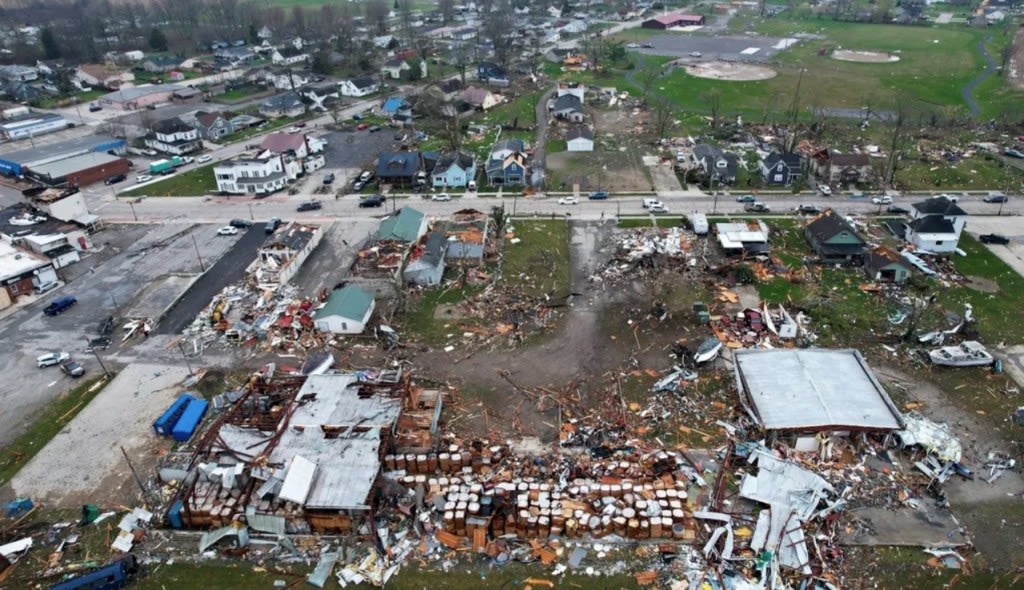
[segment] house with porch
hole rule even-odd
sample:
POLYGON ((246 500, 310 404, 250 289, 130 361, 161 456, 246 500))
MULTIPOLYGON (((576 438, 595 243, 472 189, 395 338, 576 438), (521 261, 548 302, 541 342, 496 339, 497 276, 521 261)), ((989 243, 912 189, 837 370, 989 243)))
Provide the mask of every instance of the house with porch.
POLYGON ((198 131, 201 138, 207 140, 216 141, 234 132, 234 127, 229 118, 223 112, 217 112, 197 111, 193 118, 192 124, 198 131))
POLYGON ((380 85, 378 81, 373 77, 365 76, 367 77, 350 78, 339 82, 339 89, 342 96, 353 97, 364 97, 379 91, 380 85))
POLYGON ((739 158, 736 154, 724 151, 717 147, 705 143, 695 144, 691 155, 693 168, 701 170, 705 177, 709 186, 713 185, 731 185, 735 183, 739 168, 739 158))
POLYGON ((919 250, 936 254, 950 254, 956 250, 960 235, 966 224, 967 213, 953 201, 943 195, 926 199, 913 204, 911 210, 911 220, 907 225, 905 239, 919 250))
POLYGON ((383 152, 377 158, 376 175, 380 184, 390 184, 402 187, 410 187, 419 180, 425 181, 427 173, 433 170, 437 160, 437 154, 433 152, 406 151, 402 152, 383 152))
POLYGON ((582 123, 584 119, 583 101, 574 94, 565 94, 553 100, 549 104, 549 111, 554 118, 565 120, 576 123, 582 123))
POLYGON ((431 174, 433 188, 447 188, 452 187, 457 188, 466 187, 469 182, 475 180, 477 171, 475 157, 461 152, 445 153, 438 159, 431 174))
POLYGON ((847 220, 830 209, 826 210, 807 223, 804 228, 804 236, 821 261, 828 263, 858 263, 863 259, 866 242, 856 231, 847 220))
POLYGON ((839 153, 831 149, 823 149, 811 155, 810 162, 813 172, 818 179, 828 184, 836 184, 844 186, 852 185, 869 180, 873 172, 869 156, 865 154, 852 153, 848 154, 839 153))
POLYGON ((759 170, 764 184, 770 186, 783 186, 790 185, 798 179, 801 173, 801 159, 799 155, 794 153, 780 153, 774 152, 763 158, 759 163, 759 170))
POLYGON ((153 124, 150 133, 143 138, 145 146, 166 154, 179 156, 192 153, 202 149, 202 141, 196 128, 186 123, 179 116, 159 121, 153 124))

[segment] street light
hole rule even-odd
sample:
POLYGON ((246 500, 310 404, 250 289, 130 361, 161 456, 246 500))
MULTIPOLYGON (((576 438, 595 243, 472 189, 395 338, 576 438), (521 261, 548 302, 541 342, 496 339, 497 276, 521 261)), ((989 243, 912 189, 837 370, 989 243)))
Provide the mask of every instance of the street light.
POLYGON ((250 215, 250 220, 255 220, 252 204, 250 204, 252 203, 248 204, 248 207, 250 215))

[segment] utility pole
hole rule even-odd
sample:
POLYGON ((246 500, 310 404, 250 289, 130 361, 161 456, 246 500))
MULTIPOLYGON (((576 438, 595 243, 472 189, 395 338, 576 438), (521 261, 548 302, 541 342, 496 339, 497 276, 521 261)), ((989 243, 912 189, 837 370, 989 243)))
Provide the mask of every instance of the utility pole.
POLYGON ((134 221, 138 222, 138 218, 136 212, 134 208, 134 205, 132 200, 128 200, 128 204, 132 213, 134 221))
POLYGON ((184 349, 183 343, 179 340, 178 345, 179 350, 183 356, 184 361, 185 360, 189 375, 193 377, 194 373, 189 362, 188 357, 184 349))
MULTIPOLYGON (((107 378, 111 377, 109 372, 102 361, 95 347, 92 347, 92 351, 104 374, 107 378)), ((89 341, 88 337, 86 337, 87 345, 89 341)))
POLYGON ((127 454, 123 446, 119 446, 122 453, 136 482, 140 489, 143 503, 146 509, 149 510, 150 505, 147 491, 143 482, 127 454))
POLYGON ((201 269, 201 272, 205 273, 206 269, 202 259, 198 245, 193 233, 190 229, 189 234, 193 243, 201 269))

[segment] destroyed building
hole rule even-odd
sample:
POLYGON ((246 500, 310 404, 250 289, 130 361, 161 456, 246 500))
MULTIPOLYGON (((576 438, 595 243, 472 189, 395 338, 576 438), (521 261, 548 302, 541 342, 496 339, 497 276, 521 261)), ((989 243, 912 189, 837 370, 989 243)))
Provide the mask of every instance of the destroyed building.
POLYGON ((715 224, 715 230, 719 244, 726 253, 735 255, 746 254, 766 254, 769 250, 769 230, 766 224, 760 220, 751 220, 744 222, 728 222, 715 224))
POLYGON ((260 289, 276 289, 289 281, 298 271, 304 262, 321 241, 323 233, 319 226, 299 224, 292 222, 271 235, 259 249, 255 260, 247 270, 260 289))
POLYGON ((903 428, 903 418, 859 352, 855 350, 801 349, 747 350, 734 351, 736 381, 741 404, 751 419, 773 439, 791 439, 795 451, 816 452, 824 437, 860 433, 890 434, 903 428))
POLYGON ((445 256, 448 260, 471 264, 482 264, 493 244, 488 235, 491 228, 489 215, 474 209, 465 209, 453 213, 450 219, 446 222, 444 230, 447 241, 445 256))
POLYGON ((209 427, 199 443, 178 498, 172 503, 168 519, 190 529, 226 526, 243 518, 253 529, 277 534, 309 532, 348 532, 368 521, 374 507, 376 486, 384 454, 433 447, 442 405, 441 391, 414 386, 407 370, 334 373, 291 377, 254 376, 244 390, 235 394, 236 401, 209 427))
POLYGON ((445 266, 445 256, 446 240, 445 235, 442 231, 434 230, 412 247, 409 257, 409 261, 403 273, 406 282, 422 286, 435 286, 440 284, 443 278, 445 266))

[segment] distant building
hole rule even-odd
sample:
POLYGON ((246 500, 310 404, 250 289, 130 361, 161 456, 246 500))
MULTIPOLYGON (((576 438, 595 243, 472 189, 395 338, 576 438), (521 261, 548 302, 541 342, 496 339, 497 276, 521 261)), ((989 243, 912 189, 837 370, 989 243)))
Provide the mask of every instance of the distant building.
POLYGON ((4 309, 14 304, 22 296, 32 294, 35 287, 48 282, 58 282, 58 277, 52 263, 48 258, 25 249, 19 248, 4 241, 0 240, 0 309, 4 309))
POLYGON ((380 84, 374 77, 360 77, 343 80, 339 83, 339 89, 342 96, 355 97, 360 97, 367 96, 380 90, 380 84))
POLYGON ((164 103, 171 102, 173 93, 184 88, 178 85, 168 84, 159 84, 155 85, 148 85, 126 88, 102 96, 97 101, 103 108, 127 111, 135 110, 164 103))
POLYGON ((668 29, 676 27, 693 26, 700 26, 705 24, 705 17, 702 15, 689 14, 678 12, 653 17, 643 22, 641 26, 648 29, 668 29))
POLYGON ((263 116, 275 118, 280 117, 296 117, 305 113, 306 107, 297 93, 293 92, 288 92, 282 94, 276 95, 265 101, 260 105, 259 112, 263 116))
POLYGON ((129 161, 124 158, 103 153, 92 152, 44 164, 34 166, 25 175, 49 186, 67 186, 82 187, 119 175, 126 175, 129 171, 129 161))
POLYGON ((14 140, 27 139, 67 128, 68 122, 63 116, 49 113, 31 113, 0 121, 0 138, 7 140, 14 140))

